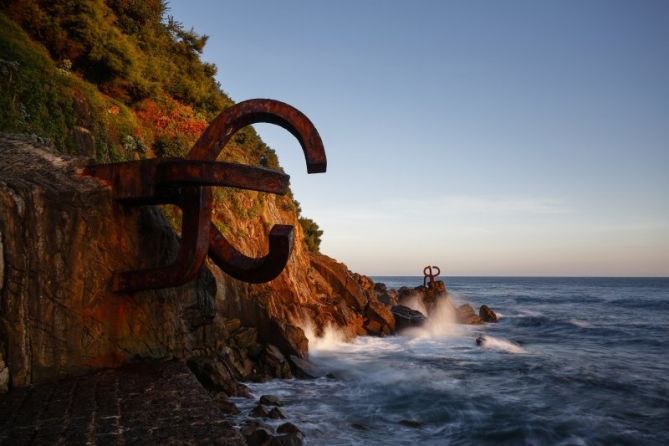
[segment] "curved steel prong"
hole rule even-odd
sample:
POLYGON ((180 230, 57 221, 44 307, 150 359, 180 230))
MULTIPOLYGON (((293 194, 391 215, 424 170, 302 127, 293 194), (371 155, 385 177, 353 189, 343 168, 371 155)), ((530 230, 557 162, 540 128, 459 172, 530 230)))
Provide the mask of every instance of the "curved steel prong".
POLYGON ((279 101, 267 99, 254 99, 241 102, 224 110, 214 119, 195 144, 187 156, 187 159, 215 161, 223 148, 234 134, 243 127, 256 123, 272 123, 283 127, 295 136, 302 147, 305 156, 308 173, 326 172, 327 162, 322 141, 318 132, 312 122, 302 113, 294 107, 279 101))
POLYGON ((193 279, 198 273, 207 256, 209 245, 209 233, 211 209, 211 189, 207 187, 190 186, 182 189, 178 199, 174 202, 182 208, 182 235, 179 250, 175 261, 170 265, 156 268, 115 273, 112 278, 112 291, 117 292, 131 292, 150 289, 179 286, 193 279))
POLYGON ((259 258, 251 258, 239 252, 232 246, 212 223, 209 230, 209 254, 217 265, 230 276, 243 281, 253 283, 263 283, 272 280, 282 272, 291 254, 294 242, 294 227, 289 225, 274 225, 269 234, 269 253, 259 258))
MULTIPOLYGON (((279 101, 267 99, 254 99, 241 102, 223 111, 214 119, 195 144, 187 156, 189 160, 200 160, 215 161, 223 148, 234 134, 243 127, 256 123, 272 123, 283 127, 297 138, 304 152, 308 173, 326 172, 327 164, 326 156, 321 138, 312 122, 302 113, 294 107, 279 101)), ((294 239, 294 227, 285 225, 275 225, 270 233, 270 249, 266 256, 256 259, 244 255, 235 249, 212 223, 210 230, 209 252, 212 258, 221 269, 235 278, 253 283, 262 283, 273 279, 283 270, 292 250, 294 239)))

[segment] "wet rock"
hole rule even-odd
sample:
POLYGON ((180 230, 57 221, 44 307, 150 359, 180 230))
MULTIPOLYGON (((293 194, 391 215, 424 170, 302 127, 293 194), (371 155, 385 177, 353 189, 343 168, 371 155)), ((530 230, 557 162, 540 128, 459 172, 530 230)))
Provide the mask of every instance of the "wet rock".
MULTIPOLYGON (((397 299, 400 305, 405 305, 408 299, 410 299, 421 294, 421 290, 418 290, 414 288, 411 288, 404 286, 397 289, 397 299)), ((420 286, 419 289, 423 289, 420 286)))
POLYGON ((231 366, 236 375, 235 378, 245 379, 249 379, 253 373, 255 365, 248 357, 249 354, 247 350, 241 350, 235 347, 229 347, 225 346, 220 349, 219 354, 220 358, 227 364, 231 366))
POLYGON ((240 431, 245 439, 248 446, 264 446, 269 444, 273 437, 274 430, 270 425, 254 420, 245 422, 240 431))
POLYGON ((239 349, 247 350, 253 348, 257 345, 257 331, 255 328, 247 327, 241 327, 233 332, 231 336, 234 342, 239 349))
POLYGON ((442 295, 447 294, 447 289, 446 291, 445 283, 441 280, 436 280, 434 283, 434 287, 433 289, 437 297, 442 295))
MULTIPOLYGON (((4 393, 8 391, 9 377, 9 370, 6 366, 4 359, 4 344, 0 340, 0 393, 4 393)), ((1 258, 2 256, 1 247, 2 249, 1 241, 0 237, 0 262, 2 262, 1 258)), ((2 273, 2 266, 0 263, 0 276, 2 273)), ((1 290, 2 280, 0 277, 0 288, 1 290)))
POLYGON ((277 347, 269 343, 265 348, 259 362, 259 364, 263 369, 268 378, 276 377, 286 379, 293 377, 290 365, 285 357, 277 347))
POLYGON ((271 446, 301 446, 304 444, 303 439, 304 438, 302 433, 291 433, 283 435, 276 436, 272 438, 269 444, 271 446))
POLYGON ((427 319, 422 313, 402 305, 396 305, 391 308, 391 312, 394 317, 396 324, 396 329, 399 331, 408 328, 418 327, 423 325, 427 319))
POLYGON ((273 395, 262 395, 260 398, 259 403, 263 405, 276 406, 282 406, 282 403, 278 397, 273 395))
POLYGON ((282 411, 276 407, 274 407, 269 411, 268 416, 269 418, 274 419, 284 419, 286 418, 282 411))
POLYGON ((262 405, 258 403, 250 412, 250 416, 260 418, 269 418, 269 413, 266 408, 262 405))
POLYGON ((479 316, 484 322, 488 322, 492 323, 497 322, 498 319, 496 313, 486 305, 482 305, 479 310, 479 316))
POLYGON ((462 324, 475 325, 482 324, 483 320, 476 314, 472 306, 468 304, 464 304, 457 307, 456 315, 458 322, 462 324))
POLYGON ((187 363, 188 366, 205 388, 214 392, 224 392, 228 395, 233 396, 249 396, 248 389, 242 384, 238 383, 224 362, 216 358, 205 357, 191 359, 187 363))
POLYGON ((294 375, 299 378, 316 378, 318 375, 314 365, 310 362, 301 358, 291 355, 289 359, 291 365, 291 369, 294 375))
POLYGON ((223 392, 219 392, 214 398, 214 400, 217 405, 222 412, 228 414, 232 415, 236 415, 240 413, 240 411, 235 404, 228 399, 228 395, 223 392))
POLYGON ((374 289, 377 294, 384 294, 388 292, 387 284, 380 282, 374 284, 374 289))
POLYGON ((0 361, 0 393, 4 393, 8 391, 9 377, 9 370, 5 365, 3 361, 0 361))
POLYGON ((388 307, 378 302, 370 301, 364 314, 366 319, 365 327, 370 335, 383 336, 388 335, 394 332, 396 323, 393 315, 388 307))
POLYGON ((423 422, 418 420, 404 419, 403 419, 398 422, 402 425, 413 428, 418 428, 423 426, 426 424, 423 422))
POLYGON ((277 433, 302 433, 300 429, 292 423, 288 422, 286 422, 278 427, 277 429, 277 433))

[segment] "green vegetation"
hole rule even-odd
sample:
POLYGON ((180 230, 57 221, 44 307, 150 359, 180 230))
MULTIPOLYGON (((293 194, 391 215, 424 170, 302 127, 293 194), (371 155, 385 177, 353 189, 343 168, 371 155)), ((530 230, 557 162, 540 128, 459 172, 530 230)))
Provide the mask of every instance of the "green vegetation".
MULTIPOLYGON (((208 38, 186 28, 167 13, 167 1, 160 0, 0 0, 0 131, 33 134, 52 141, 57 149, 66 153, 77 154, 74 135, 78 126, 92 133, 98 161, 105 162, 166 156, 183 156, 214 117, 233 102, 221 89, 215 78, 216 66, 202 61, 200 57, 208 38)), ((263 142, 252 127, 246 127, 237 133, 220 155, 224 160, 281 169, 276 153, 263 142)), ((242 221, 262 217, 265 201, 261 193, 216 188, 217 205, 242 221)), ((300 219, 311 250, 317 252, 322 232, 310 219, 300 219)), ((290 194, 277 202, 284 211, 300 213, 299 205, 290 194)), ((166 213, 177 229, 178 211, 166 209, 166 213)))
POLYGON ((303 230, 305 243, 310 252, 319 253, 320 251, 321 236, 323 235, 323 231, 319 227, 312 219, 300 217, 299 222, 303 230))

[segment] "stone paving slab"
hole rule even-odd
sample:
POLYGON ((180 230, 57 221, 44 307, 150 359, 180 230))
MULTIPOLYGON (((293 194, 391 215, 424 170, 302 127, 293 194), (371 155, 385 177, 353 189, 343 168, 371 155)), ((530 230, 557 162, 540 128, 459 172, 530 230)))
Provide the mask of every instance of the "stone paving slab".
POLYGON ((0 397, 0 445, 114 445, 121 446, 157 444, 166 445, 245 445, 244 440, 183 362, 173 362, 129 365, 119 369, 102 370, 88 375, 66 379, 58 382, 16 389, 0 397))

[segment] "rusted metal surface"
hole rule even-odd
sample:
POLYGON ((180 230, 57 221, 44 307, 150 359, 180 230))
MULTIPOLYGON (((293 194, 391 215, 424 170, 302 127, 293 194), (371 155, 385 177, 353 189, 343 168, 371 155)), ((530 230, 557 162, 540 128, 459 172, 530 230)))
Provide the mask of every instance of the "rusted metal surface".
POLYGON ((435 279, 440 273, 440 268, 437 266, 426 266, 423 271, 424 277, 424 281, 423 286, 431 289, 435 289, 435 279), (436 269, 436 273, 432 272, 436 269), (429 279, 429 284, 428 282, 429 279))
POLYGON ((257 99, 242 102, 225 110, 214 119, 189 152, 187 159, 165 158, 88 166, 83 173, 99 178, 111 186, 113 199, 125 205, 175 204, 180 207, 183 215, 181 244, 175 262, 167 266, 149 269, 113 273, 112 291, 124 293, 182 285, 196 276, 208 254, 221 269, 232 277, 251 283, 267 282, 280 274, 289 259, 294 244, 294 227, 286 225, 275 225, 270 232, 268 254, 259 258, 248 257, 236 250, 211 221, 212 197, 211 186, 232 187, 282 195, 288 192, 289 175, 262 167, 215 161, 219 154, 235 132, 248 125, 263 122, 276 124, 291 132, 301 144, 309 173, 325 172, 327 164, 323 144, 315 127, 305 115, 288 104, 268 99, 257 99))

